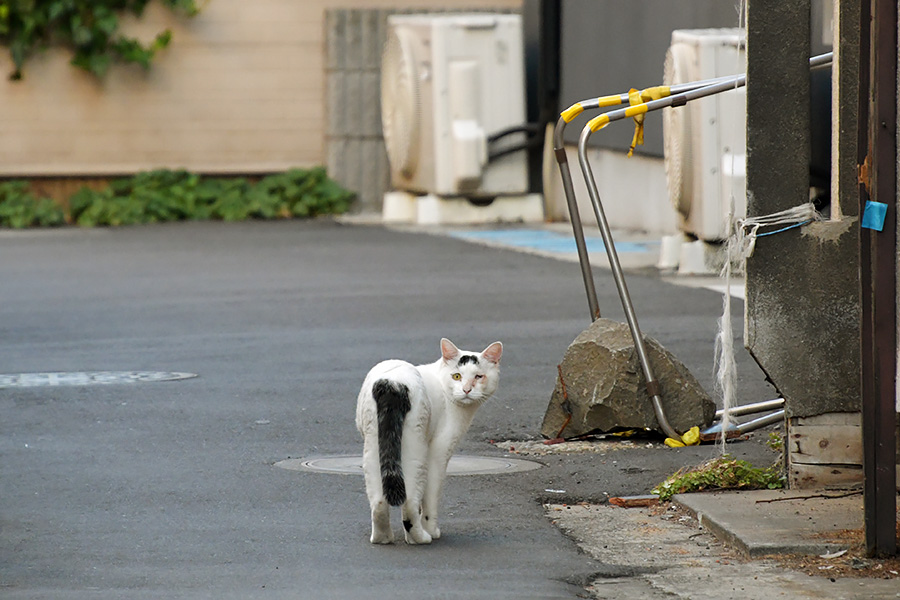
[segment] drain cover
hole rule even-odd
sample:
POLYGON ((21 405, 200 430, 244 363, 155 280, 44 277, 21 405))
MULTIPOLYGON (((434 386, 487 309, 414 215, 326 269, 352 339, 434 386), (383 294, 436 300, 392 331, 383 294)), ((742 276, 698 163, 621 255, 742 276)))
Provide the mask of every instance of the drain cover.
MULTIPOLYGON (((541 467, 540 463, 518 459, 462 455, 451 457, 448 467, 448 475, 472 475, 506 473, 526 471, 537 469, 541 467)), ((288 459, 275 463, 276 467, 290 470, 348 474, 362 474, 362 456, 324 456, 301 459, 288 459)))
POLYGON ((126 384, 133 383, 181 380, 196 377, 198 375, 190 373, 137 371, 121 372, 99 371, 101 372, 56 372, 13 374, 0 374, 0 388, 21 387, 74 386, 109 384, 126 384))

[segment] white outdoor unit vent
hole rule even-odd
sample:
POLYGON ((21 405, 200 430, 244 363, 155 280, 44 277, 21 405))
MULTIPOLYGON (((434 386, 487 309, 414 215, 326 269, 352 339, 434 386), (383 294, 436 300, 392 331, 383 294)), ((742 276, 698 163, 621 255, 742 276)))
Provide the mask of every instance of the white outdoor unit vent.
MULTIPOLYGON (((723 240, 727 235, 729 208, 734 198, 734 218, 746 216, 746 184, 745 177, 746 145, 746 112, 744 87, 723 93, 693 101, 682 107, 664 109, 664 153, 669 195, 678 215, 682 231, 705 241, 723 240)), ((746 68, 744 43, 745 35, 742 29, 674 30, 666 57, 664 80, 669 85, 744 73, 746 68)))
MULTIPOLYGON (((382 65, 382 122, 394 188, 415 193, 482 198, 525 193, 528 187, 526 152, 513 152, 488 163, 488 137, 507 128, 523 125, 525 119, 523 48, 520 16, 508 14, 391 15, 382 65)), ((524 139, 516 134, 509 140, 524 139)))

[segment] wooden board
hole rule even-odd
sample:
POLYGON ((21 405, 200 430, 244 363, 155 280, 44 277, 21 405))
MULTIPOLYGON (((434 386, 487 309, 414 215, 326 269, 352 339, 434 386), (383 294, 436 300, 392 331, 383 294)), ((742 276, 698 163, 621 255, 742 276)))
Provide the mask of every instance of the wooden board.
POLYGON ((810 419, 796 420, 792 419, 788 435, 788 448, 791 463, 854 465, 862 465, 862 430, 858 422, 830 423, 810 419))

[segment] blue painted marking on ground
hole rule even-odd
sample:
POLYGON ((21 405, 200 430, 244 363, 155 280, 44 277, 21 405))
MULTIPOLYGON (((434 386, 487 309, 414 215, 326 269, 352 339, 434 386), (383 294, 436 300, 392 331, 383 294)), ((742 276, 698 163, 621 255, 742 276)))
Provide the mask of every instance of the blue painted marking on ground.
MULTIPOLYGON (((574 237, 551 231, 532 229, 522 229, 508 230, 497 230, 458 231, 449 233, 454 237, 471 241, 480 241, 548 252, 563 253, 577 253, 574 237)), ((657 252, 652 243, 634 242, 615 242, 617 253, 650 252, 657 252)), ((606 249, 601 238, 591 237, 585 240, 587 248, 589 253, 605 253, 606 249)))

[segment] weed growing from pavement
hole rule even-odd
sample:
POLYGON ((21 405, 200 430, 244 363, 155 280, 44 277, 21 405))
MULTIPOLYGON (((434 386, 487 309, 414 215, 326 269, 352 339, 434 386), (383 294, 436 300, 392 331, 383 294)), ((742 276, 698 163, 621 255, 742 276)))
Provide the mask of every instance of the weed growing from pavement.
POLYGON ((782 434, 778 431, 773 431, 769 433, 768 438, 766 442, 767 447, 776 452, 783 452, 784 442, 782 434))
POLYGON ((727 454, 694 467, 681 469, 653 489, 652 493, 659 495, 660 500, 669 500, 674 494, 722 489, 778 489, 784 487, 784 477, 778 463, 766 468, 754 467, 745 460, 736 459, 727 454))

